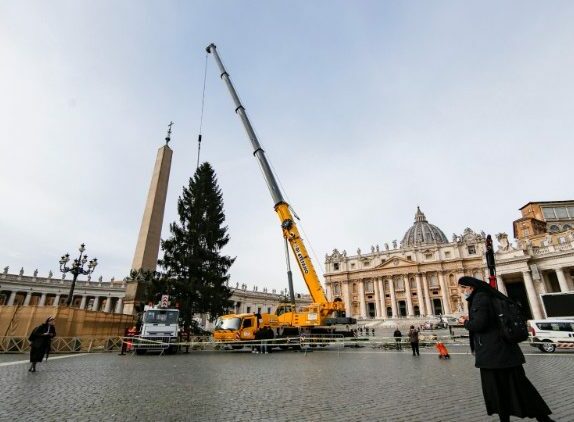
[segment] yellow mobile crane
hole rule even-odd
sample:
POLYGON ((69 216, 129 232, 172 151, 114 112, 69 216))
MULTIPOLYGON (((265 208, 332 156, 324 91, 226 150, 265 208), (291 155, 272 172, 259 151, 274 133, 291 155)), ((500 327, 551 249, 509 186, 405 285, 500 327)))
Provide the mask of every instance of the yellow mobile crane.
MULTIPOLYGON (((235 112, 239 115, 253 147, 253 153, 262 168, 263 174, 274 202, 274 208, 279 217, 284 238, 290 246, 311 296, 313 303, 302 309, 296 309, 294 298, 291 275, 287 256, 290 295, 291 303, 280 305, 274 315, 266 315, 262 318, 263 324, 273 327, 290 327, 304 330, 311 333, 326 333, 333 332, 334 325, 351 324, 356 324, 356 319, 345 317, 345 307, 343 302, 339 299, 328 301, 296 225, 289 205, 284 199, 273 173, 244 108, 225 69, 214 44, 211 44, 205 49, 214 56, 224 81, 235 104, 235 112)), ((215 338, 221 337, 227 339, 232 336, 231 330, 235 338, 249 340, 253 334, 253 328, 250 328, 248 337, 241 333, 241 319, 231 324, 230 319, 236 318, 240 315, 231 315, 221 318, 216 325, 215 332, 215 338), (221 329, 229 331, 227 335, 222 332, 218 333, 218 324, 220 327, 229 326, 221 329), (239 333, 235 330, 230 327, 239 327, 239 333)), ((350 335, 349 329, 345 334, 350 335)), ((252 327, 253 322, 247 324, 252 327)))

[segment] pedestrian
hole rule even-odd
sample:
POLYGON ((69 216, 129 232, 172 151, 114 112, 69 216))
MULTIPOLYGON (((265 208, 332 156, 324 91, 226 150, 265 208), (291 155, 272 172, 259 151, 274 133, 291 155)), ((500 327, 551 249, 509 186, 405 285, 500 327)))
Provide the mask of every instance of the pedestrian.
POLYGON ((397 350, 402 350, 402 346, 401 341, 402 343, 402 334, 398 327, 399 326, 397 326, 395 331, 394 331, 393 335, 395 339, 396 345, 397 350))
POLYGON ((528 379, 522 366, 525 362, 524 356, 518 344, 510 342, 502 338, 498 325, 497 317, 493 309, 493 300, 497 297, 505 299, 504 295, 483 281, 472 277, 461 277, 458 282, 461 287, 468 302, 469 316, 463 315, 458 320, 470 333, 474 344, 475 366, 480 369, 482 388, 486 408, 488 415, 498 414, 501 421, 509 421, 511 416, 535 418, 539 421, 553 421, 549 416, 552 412, 538 392, 528 379))
POLYGON ((412 351, 414 357, 415 356, 420 356, 419 349, 419 330, 415 329, 414 325, 410 325, 410 329, 408 334, 412 351))
POLYGON ((28 372, 36 372, 36 364, 42 361, 45 355, 49 354, 52 339, 56 334, 54 317, 50 316, 44 323, 38 326, 33 330, 28 339, 31 345, 30 354, 30 359, 31 365, 28 372))

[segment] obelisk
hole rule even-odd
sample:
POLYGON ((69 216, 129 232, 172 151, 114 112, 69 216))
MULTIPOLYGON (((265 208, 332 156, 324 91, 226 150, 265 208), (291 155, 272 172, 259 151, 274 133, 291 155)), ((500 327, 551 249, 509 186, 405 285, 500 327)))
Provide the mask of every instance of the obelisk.
MULTIPOLYGON (((149 189, 132 265, 132 270, 140 270, 155 271, 158 258, 165 205, 168 187, 172 156, 173 152, 168 144, 171 139, 171 122, 167 133, 166 144, 159 148, 149 189)), ((138 287, 138 281, 131 281, 127 284, 123 314, 133 314, 135 305, 141 301, 141 291, 138 287)))

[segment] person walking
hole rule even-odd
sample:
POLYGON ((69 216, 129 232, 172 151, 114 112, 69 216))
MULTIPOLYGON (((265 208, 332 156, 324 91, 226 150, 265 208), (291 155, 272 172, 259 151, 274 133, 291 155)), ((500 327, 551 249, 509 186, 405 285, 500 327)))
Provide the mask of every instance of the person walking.
POLYGON ((30 354, 30 359, 31 365, 28 371, 31 372, 36 372, 36 364, 43 361, 44 356, 48 354, 50 350, 52 338, 56 336, 55 323, 54 317, 50 316, 45 322, 34 329, 28 339, 31 345, 30 354))
POLYGON ((552 412, 538 392, 528 379, 522 366, 525 362, 524 356, 518 344, 507 341, 501 336, 496 315, 493 308, 493 301, 496 297, 507 299, 504 295, 484 281, 471 277, 460 277, 458 282, 468 302, 469 315, 464 315, 459 318, 459 323, 463 324, 471 336, 475 358, 475 367, 480 369, 481 381, 486 410, 488 415, 497 414, 502 422, 509 421, 511 416, 535 418, 539 421, 552 422, 549 416, 552 412))
POLYGON ((414 325, 410 325, 410 329, 408 334, 412 351, 414 357, 415 356, 420 356, 419 349, 419 330, 415 329, 414 325))
POLYGON ((397 350, 402 350, 402 346, 401 341, 402 343, 402 334, 398 327, 399 326, 397 326, 395 331, 394 331, 393 335, 395 339, 396 345, 397 350))

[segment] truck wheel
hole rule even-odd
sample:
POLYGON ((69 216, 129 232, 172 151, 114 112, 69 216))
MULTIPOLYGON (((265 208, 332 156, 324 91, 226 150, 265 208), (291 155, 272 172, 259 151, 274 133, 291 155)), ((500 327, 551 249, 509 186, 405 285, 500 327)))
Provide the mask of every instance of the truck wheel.
POLYGON ((136 349, 135 351, 137 355, 142 355, 146 353, 146 350, 144 349, 136 349))
POLYGON ((543 344, 540 345, 539 348, 542 352, 548 353, 552 353, 555 351, 556 347, 550 340, 545 340, 544 339, 543 344))

